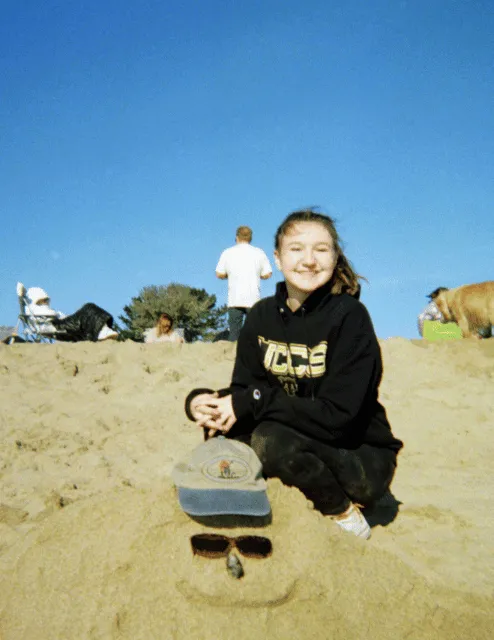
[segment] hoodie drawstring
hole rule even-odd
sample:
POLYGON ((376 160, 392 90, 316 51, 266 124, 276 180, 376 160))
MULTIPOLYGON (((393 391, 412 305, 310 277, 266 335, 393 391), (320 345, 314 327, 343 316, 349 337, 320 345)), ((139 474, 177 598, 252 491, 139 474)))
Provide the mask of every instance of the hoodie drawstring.
MULTIPOLYGON (((314 400, 315 398, 315 394, 314 379, 312 373, 312 365, 310 359, 310 355, 309 338, 306 318, 305 314, 306 310, 304 306, 302 306, 301 309, 304 327, 305 339, 307 351, 307 364, 309 375, 310 381, 311 399, 314 400)), ((287 325, 286 325, 288 317, 287 313, 284 307, 279 307, 279 312, 282 319, 287 347, 290 354, 291 354, 289 337, 287 325)))
POLYGON ((307 325, 305 313, 306 311, 304 306, 301 307, 304 328, 305 338, 307 350, 308 366, 309 376, 310 380, 311 394, 311 398, 314 402, 315 397, 314 384, 314 380, 312 374, 312 366, 310 356, 309 338, 307 325))

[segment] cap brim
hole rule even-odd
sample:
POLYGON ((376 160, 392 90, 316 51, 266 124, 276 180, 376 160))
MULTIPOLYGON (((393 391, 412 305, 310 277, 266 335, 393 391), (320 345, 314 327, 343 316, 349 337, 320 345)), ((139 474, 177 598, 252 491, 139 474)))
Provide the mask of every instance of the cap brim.
POLYGON ((262 516, 268 515, 271 511, 270 505, 265 491, 251 491, 216 489, 198 489, 178 488, 178 497, 180 505, 184 512, 194 516, 221 515, 239 515, 262 516))

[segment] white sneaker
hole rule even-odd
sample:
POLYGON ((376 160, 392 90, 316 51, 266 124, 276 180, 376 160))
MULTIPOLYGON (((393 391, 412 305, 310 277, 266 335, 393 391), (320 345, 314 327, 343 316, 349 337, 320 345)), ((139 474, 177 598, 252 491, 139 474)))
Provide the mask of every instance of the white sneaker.
POLYGON ((353 502, 348 509, 344 513, 334 516, 330 516, 342 529, 364 539, 369 539, 371 535, 371 530, 369 524, 360 510, 353 502))
POLYGON ((109 325, 104 325, 98 335, 98 341, 100 341, 110 339, 115 339, 118 337, 118 333, 107 326, 109 325))

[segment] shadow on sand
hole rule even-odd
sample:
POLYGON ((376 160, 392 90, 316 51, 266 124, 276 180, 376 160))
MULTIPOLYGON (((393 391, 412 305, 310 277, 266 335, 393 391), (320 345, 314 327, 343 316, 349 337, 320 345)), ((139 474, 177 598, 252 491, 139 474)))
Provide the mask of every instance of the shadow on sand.
POLYGON ((396 499, 394 495, 389 490, 383 497, 370 507, 365 508, 364 513, 365 517, 371 528, 378 525, 382 526, 386 526, 395 520, 399 512, 399 507, 403 503, 396 499))

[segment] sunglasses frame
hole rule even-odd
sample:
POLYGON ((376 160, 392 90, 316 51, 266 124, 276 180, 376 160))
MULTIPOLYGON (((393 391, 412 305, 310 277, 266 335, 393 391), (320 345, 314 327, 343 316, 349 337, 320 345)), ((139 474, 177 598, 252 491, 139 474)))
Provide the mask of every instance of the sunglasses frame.
POLYGON ((221 534, 204 533, 192 535, 190 539, 192 550, 194 555, 211 558, 218 558, 227 557, 234 548, 244 557, 251 558, 264 559, 272 555, 272 544, 271 540, 263 536, 251 535, 243 535, 236 537, 231 537, 221 534), (254 553, 242 551, 241 546, 243 541, 248 540, 261 542, 270 548, 267 553, 254 553), (194 541, 202 540, 207 541, 224 541, 226 544, 225 549, 221 551, 215 551, 198 549, 194 544, 194 541))

